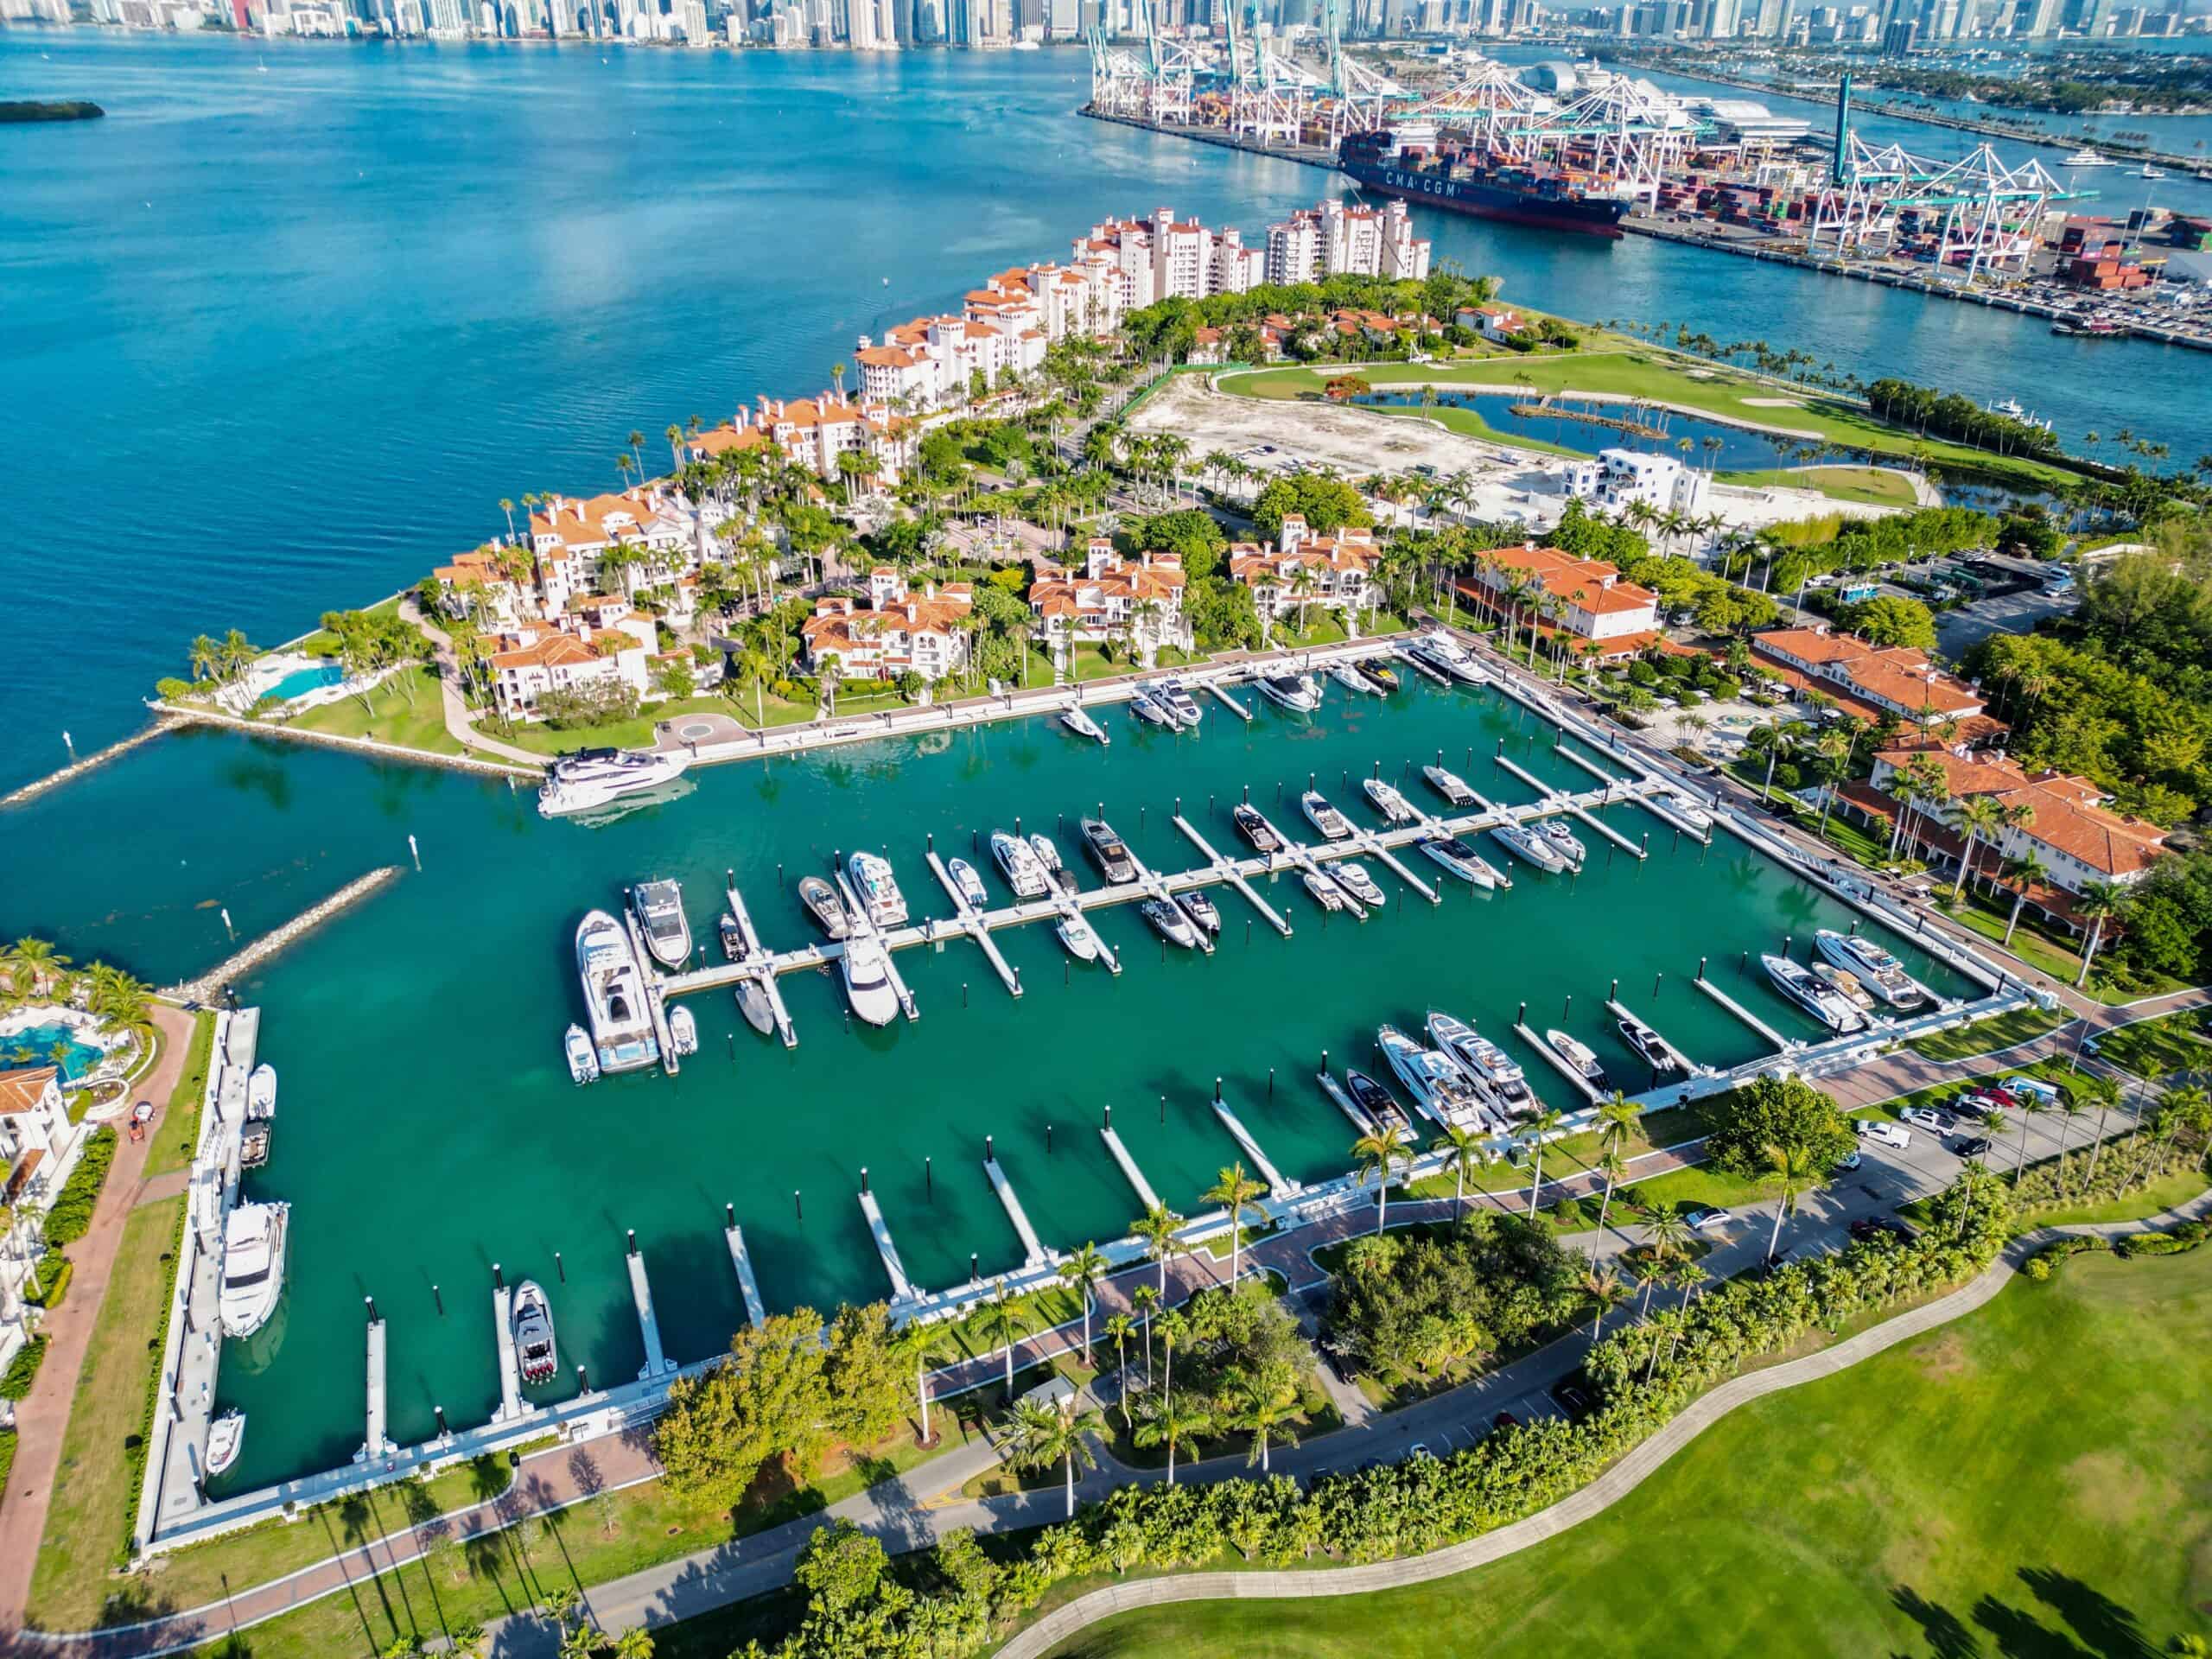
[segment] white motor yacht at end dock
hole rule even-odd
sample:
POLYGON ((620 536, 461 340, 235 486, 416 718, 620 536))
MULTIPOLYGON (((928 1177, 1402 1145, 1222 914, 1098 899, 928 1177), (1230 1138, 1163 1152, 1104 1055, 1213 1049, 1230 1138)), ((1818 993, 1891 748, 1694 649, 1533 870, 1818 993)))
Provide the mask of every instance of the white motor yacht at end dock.
POLYGON ((1201 724, 1203 709, 1179 678, 1169 677, 1154 682, 1147 688, 1154 700, 1165 709, 1179 729, 1195 729, 1201 724))
POLYGON ((1110 885, 1122 885, 1136 879, 1136 865, 1125 842, 1105 820, 1098 818, 1083 818, 1079 823, 1079 832, 1103 877, 1110 885))
POLYGON ((1173 902, 1155 898, 1145 900, 1140 906, 1140 914, 1167 942, 1185 950, 1196 950, 1201 942, 1198 931, 1185 911, 1173 902))
POLYGON ((1851 973, 1869 993, 1897 1009, 1911 1009, 1934 1000, 1927 989, 1908 974, 1896 957, 1874 940, 1861 934, 1843 934, 1825 928, 1816 934, 1816 944, 1821 953, 1839 967, 1851 973))
POLYGON ((1219 911, 1211 899, 1201 890, 1192 889, 1176 896, 1176 901, 1202 933, 1217 937, 1222 930, 1219 911))
POLYGON ((1232 822, 1258 853, 1270 856, 1282 850, 1283 840, 1260 811, 1248 804, 1240 804, 1232 809, 1232 822))
POLYGON ((811 875, 802 877, 797 885, 798 897, 825 935, 833 941, 843 939, 852 931, 854 920, 834 884, 820 876, 811 875))
POLYGON ((677 1057, 686 1057, 698 1052, 699 1039, 696 1019, 690 1008, 680 1004, 667 1010, 667 1018, 671 1046, 677 1057))
POLYGON ((1471 845, 1459 836, 1425 836, 1417 842, 1419 850, 1454 875, 1485 890, 1512 885, 1497 869, 1482 858, 1471 845))
POLYGON ((1301 794, 1300 803, 1301 810, 1313 827, 1329 842, 1349 838, 1352 833, 1351 827, 1340 812, 1317 791, 1308 790, 1301 794))
POLYGON ((235 1464, 242 1449, 246 1418, 242 1411, 233 1408, 213 1420, 210 1426, 203 1461, 204 1472, 212 1478, 224 1474, 235 1464))
POLYGON ((1586 845, 1569 830, 1562 818, 1548 817, 1539 821, 1531 827, 1557 852, 1572 865, 1580 868, 1587 859, 1586 845))
POLYGON ((607 912, 594 910, 577 926, 575 950, 590 1033, 601 1073, 612 1073, 638 1069, 655 1064, 661 1057, 645 999, 645 973, 625 929, 607 912))
POLYGON ((1838 991, 1825 983, 1806 968, 1788 958, 1770 953, 1761 955, 1762 964, 1780 993, 1834 1033, 1844 1035, 1865 1028, 1868 1023, 1865 1015, 1838 991))
POLYGON ((556 1338, 548 1298, 537 1281, 525 1280, 517 1287, 512 1301, 511 1324, 518 1370, 524 1386, 543 1386, 558 1375, 559 1364, 556 1338))
POLYGON ((1409 801, 1393 785, 1377 778, 1370 777, 1363 780, 1362 788, 1370 803, 1389 824, 1395 826, 1413 822, 1418 815, 1409 801))
POLYGON ((1334 912, 1342 911, 1349 907, 1357 909, 1349 897, 1329 876, 1318 870, 1310 870, 1304 873, 1301 879, 1306 890, 1326 912, 1334 912))
POLYGON ((1656 1074, 1688 1073, 1693 1070, 1687 1059, 1653 1028, 1630 1017, 1617 1020, 1617 1028, 1624 1042, 1639 1056, 1656 1074))
POLYGON ((1077 960, 1089 962, 1096 960, 1101 953, 1102 942, 1086 918, 1078 912, 1063 918, 1056 925, 1056 934, 1068 953, 1077 960))
POLYGON ((264 1062, 254 1067, 249 1077, 248 1096, 245 1115, 249 1120, 273 1120, 276 1103, 277 1075, 272 1065, 264 1062))
POLYGON ((1262 677, 1256 683, 1262 695, 1286 709, 1294 713, 1310 714, 1319 709, 1322 702, 1322 692, 1319 685, 1310 674, 1268 675, 1262 677))
POLYGON ((900 1013, 899 996, 891 982, 888 954, 875 936, 862 933, 846 941, 839 959, 841 976, 853 1013, 866 1023, 878 1027, 890 1024, 900 1013))
POLYGON ((1593 1089, 1602 1094, 1612 1087, 1605 1071, 1591 1047, 1561 1030, 1552 1027, 1544 1033, 1544 1040, 1553 1052, 1593 1089))
POLYGON ((868 923, 877 928, 901 926, 908 920, 908 906, 887 860, 878 855, 862 850, 852 853, 848 859, 848 873, 868 923))
POLYGON ((1476 804, 1476 792, 1457 774, 1440 765, 1432 764, 1421 767, 1424 779, 1452 807, 1464 807, 1476 804))
POLYGON ((678 883, 671 880, 658 880, 639 884, 632 893, 632 905, 649 952, 661 965, 671 970, 682 970, 691 957, 692 943, 678 883))
POLYGON ((1370 909, 1380 910, 1386 903, 1386 894, 1362 863, 1346 859, 1329 866, 1332 877, 1355 900, 1370 909))
POLYGON ((1450 1018, 1453 1026, 1463 1028, 1452 1033, 1453 1040, 1439 1046, 1471 1077, 1478 1080, 1509 1116, 1535 1112, 1539 1105, 1527 1083, 1524 1071, 1503 1049, 1455 1018, 1432 1015, 1431 1037, 1440 1038, 1444 1031, 1440 1020, 1450 1018))
POLYGON ((605 748, 582 751, 556 760, 537 796, 540 815, 553 817, 589 811, 655 789, 679 779, 691 761, 687 752, 630 751, 605 748))
POLYGON ((1408 648, 1436 669, 1463 684, 1486 685, 1490 678, 1468 652, 1446 632, 1438 630, 1427 633, 1408 648))
POLYGON ((1479 1095, 1454 1062, 1442 1052, 1422 1046, 1393 1027, 1386 1025, 1377 1030, 1377 1045, 1392 1070, 1411 1095, 1418 1109, 1441 1127, 1489 1128, 1479 1095))
POLYGON ((1049 885, 1046 872, 1027 841, 1005 831, 994 831, 989 839, 988 847, 1002 876, 1018 899, 1026 900, 1045 896, 1049 885))
POLYGON ((289 1205, 283 1202, 248 1202, 237 1205, 226 1217, 218 1310, 224 1335, 240 1339, 260 1329, 272 1315, 283 1292, 289 1205))
POLYGON ((1179 729, 1179 723, 1165 706, 1160 702, 1141 685, 1133 690, 1129 700, 1129 706, 1133 715, 1145 722, 1173 731, 1179 729))
POLYGON ((1516 823, 1507 822, 1494 825, 1489 832, 1493 838, 1525 862, 1549 874, 1561 873, 1570 868, 1570 860, 1546 838, 1528 827, 1516 823))

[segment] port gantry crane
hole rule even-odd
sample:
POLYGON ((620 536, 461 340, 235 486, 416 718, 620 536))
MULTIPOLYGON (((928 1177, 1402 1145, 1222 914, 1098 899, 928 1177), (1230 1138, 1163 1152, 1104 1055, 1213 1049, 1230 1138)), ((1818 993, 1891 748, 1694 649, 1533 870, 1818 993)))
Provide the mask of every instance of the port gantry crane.
POLYGON ((1279 51, 1260 32, 1259 0, 1234 0, 1227 14, 1230 60, 1229 113, 1231 131, 1266 144, 1301 143, 1316 95, 1327 89, 1328 82, 1279 51))

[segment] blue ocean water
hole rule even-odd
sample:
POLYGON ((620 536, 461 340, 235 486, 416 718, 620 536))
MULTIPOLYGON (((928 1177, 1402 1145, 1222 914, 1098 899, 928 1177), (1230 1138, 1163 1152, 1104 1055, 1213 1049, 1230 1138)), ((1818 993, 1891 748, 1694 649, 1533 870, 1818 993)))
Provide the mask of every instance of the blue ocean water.
MULTIPOLYGON (((860 333, 954 301, 984 272, 1055 253, 1099 216, 1166 206, 1255 232, 1287 209, 1344 188, 1337 175, 1080 118, 1088 73, 1082 53, 718 54, 484 44, 397 47, 117 35, 82 29, 0 35, 0 83, 19 95, 94 98, 107 119, 0 131, 0 482, 18 531, 6 539, 12 592, 40 595, 22 648, 0 656, 0 787, 58 765, 65 728, 82 749, 132 730, 152 680, 181 669, 190 636, 238 626, 262 643, 300 634, 326 609, 381 598, 502 524, 500 498, 609 486, 625 438, 698 415, 718 419, 759 392, 812 390, 860 333)), ((1509 295, 1575 315, 1682 322, 1719 336, 1804 346, 1843 366, 2035 404, 2069 434, 2132 425, 2187 456, 2212 447, 2204 359, 2177 348, 2053 338, 2040 322, 1634 238, 1609 244, 1417 211, 1442 256, 1505 277, 1509 295)))

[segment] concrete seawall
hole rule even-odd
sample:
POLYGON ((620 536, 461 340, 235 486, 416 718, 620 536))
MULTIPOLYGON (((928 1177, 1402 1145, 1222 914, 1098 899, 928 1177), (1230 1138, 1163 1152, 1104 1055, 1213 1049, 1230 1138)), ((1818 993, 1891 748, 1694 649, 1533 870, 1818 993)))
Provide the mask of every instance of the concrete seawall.
POLYGON ((264 737, 324 746, 350 753, 491 776, 540 779, 543 773, 536 769, 467 756, 403 747, 373 740, 308 730, 276 722, 247 720, 221 713, 174 705, 155 705, 170 718, 168 728, 188 724, 205 724, 264 737))

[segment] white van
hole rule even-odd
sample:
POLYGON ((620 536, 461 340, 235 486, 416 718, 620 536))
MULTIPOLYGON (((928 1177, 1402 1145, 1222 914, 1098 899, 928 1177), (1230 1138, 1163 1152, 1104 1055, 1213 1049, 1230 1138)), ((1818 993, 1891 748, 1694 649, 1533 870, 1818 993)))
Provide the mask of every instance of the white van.
POLYGON ((1855 1122, 1856 1132, 1860 1137, 1896 1150, 1908 1149, 1911 1143, 1911 1133, 1901 1124, 1889 1121, 1861 1118, 1855 1122))

